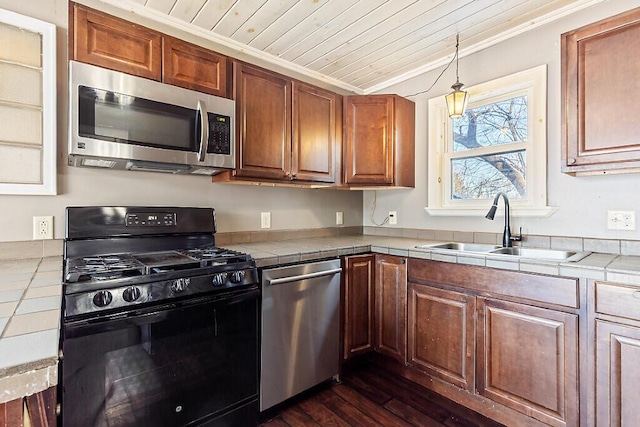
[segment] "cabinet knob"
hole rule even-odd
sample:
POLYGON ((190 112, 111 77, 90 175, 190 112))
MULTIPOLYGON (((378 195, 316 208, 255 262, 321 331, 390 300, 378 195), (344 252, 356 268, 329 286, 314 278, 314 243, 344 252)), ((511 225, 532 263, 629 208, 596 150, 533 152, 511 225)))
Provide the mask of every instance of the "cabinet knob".
POLYGON ((571 165, 576 163, 576 159, 574 158, 568 158, 568 164, 570 164, 571 165))
POLYGON ((633 292, 632 296, 637 299, 640 299, 640 291, 637 291, 633 292))

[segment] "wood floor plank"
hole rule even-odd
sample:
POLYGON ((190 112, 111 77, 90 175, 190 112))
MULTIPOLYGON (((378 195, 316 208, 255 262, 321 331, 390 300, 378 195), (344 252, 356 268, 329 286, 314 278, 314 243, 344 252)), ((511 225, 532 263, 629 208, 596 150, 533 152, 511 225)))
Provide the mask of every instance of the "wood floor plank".
MULTIPOLYGON (((449 423, 448 425, 455 426, 459 425, 464 426, 471 425, 481 427, 494 427, 501 426, 501 424, 487 418, 470 409, 464 407, 443 396, 420 387, 428 393, 423 394, 430 402, 447 410, 447 412, 456 414, 453 419, 447 418, 449 423)), ((383 370, 376 369, 371 371, 385 380, 383 381, 391 381, 397 383, 410 390, 415 389, 416 384, 404 378, 396 376, 383 370)))
POLYGON ((279 417, 273 418, 261 424, 262 426, 269 427, 292 427, 288 423, 283 420, 281 416, 277 416, 279 417))
POLYGON ((381 406, 383 405, 391 399, 391 395, 379 387, 375 386, 356 375, 349 375, 349 374, 343 377, 343 382, 347 383, 351 387, 370 400, 381 406))
POLYGON ((411 424, 410 424, 361 395, 354 390, 342 384, 340 384, 333 387, 333 391, 338 395, 356 407, 361 411, 368 414, 378 422, 386 427, 411 427, 411 424))
POLYGON ((262 427, 286 427, 327 426, 348 427, 373 426, 398 427, 500 427, 501 425, 479 414, 402 377, 387 371, 373 363, 356 366, 344 371, 342 377, 343 381, 339 384, 324 383, 319 386, 267 411, 261 415, 272 418, 263 422, 262 427))
POLYGON ((381 373, 374 370, 366 372, 367 380, 373 385, 377 387, 383 388, 396 399, 416 409, 434 419, 442 423, 450 417, 451 413, 449 410, 436 403, 431 400, 432 393, 427 390, 399 377, 394 377, 393 375, 385 376, 381 373))
POLYGON ((351 427, 348 423, 343 420, 320 402, 317 398, 313 397, 299 402, 299 407, 316 422, 321 425, 324 426, 351 427))
POLYGON ((297 406, 292 406, 283 411, 281 415, 284 421, 291 426, 300 427, 312 426, 313 427, 321 425, 316 422, 306 413, 297 406))
POLYGON ((379 422, 370 417, 370 416, 336 394, 334 388, 326 390, 318 394, 318 399, 333 412, 339 416, 349 424, 353 426, 365 425, 370 426, 383 426, 379 422))
POLYGON ((399 417, 405 420, 415 426, 426 427, 444 427, 444 424, 432 418, 409 405, 396 399, 392 399, 384 405, 384 408, 390 411, 399 417))

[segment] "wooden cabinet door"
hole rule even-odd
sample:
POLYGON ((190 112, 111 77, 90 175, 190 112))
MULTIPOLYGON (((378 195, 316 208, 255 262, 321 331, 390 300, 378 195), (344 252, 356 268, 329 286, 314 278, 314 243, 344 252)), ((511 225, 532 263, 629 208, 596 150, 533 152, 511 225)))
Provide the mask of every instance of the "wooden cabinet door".
POLYGON ((218 96, 229 97, 227 90, 227 58, 207 49, 167 36, 163 36, 163 58, 162 79, 165 83, 218 96))
POLYGON ((639 426, 640 421, 637 405, 640 398, 640 328, 596 320, 596 425, 600 427, 610 426, 623 427, 639 426))
POLYGON ((34 427, 55 427, 57 422, 56 417, 56 387, 54 386, 43 391, 21 398, 0 404, 0 427, 16 427, 26 425, 34 427), (26 405, 26 411, 23 410, 26 405))
POLYGON ((74 3, 70 3, 70 41, 69 58, 79 61, 137 76, 153 79, 159 81, 161 77, 161 71, 162 39, 161 34, 141 26, 108 15, 74 3))
POLYGON ((337 94, 305 84, 293 82, 293 129, 292 152, 292 179, 297 180, 332 183, 336 182, 336 166, 339 153, 338 132, 340 128, 337 123, 339 102, 337 94))
POLYGON ((478 297, 477 354, 478 366, 477 385, 478 393, 488 398, 553 426, 575 426, 579 424, 578 361, 578 317, 572 314, 514 303, 478 297))
POLYGON ((376 255, 375 292, 375 307, 376 351, 400 360, 404 363, 406 359, 406 313, 407 277, 406 258, 386 255, 376 255))
POLYGON ((637 117, 640 106, 640 88, 636 83, 630 84, 629 77, 640 74, 640 56, 630 53, 629 47, 640 44, 640 7, 628 12, 585 26, 562 35, 562 88, 564 108, 562 108, 563 138, 563 153, 562 171, 568 173, 591 173, 615 170, 637 172, 640 167, 640 122, 637 117))
POLYGON ((238 156, 235 174, 241 177, 261 178, 281 180, 290 179, 291 160, 291 81, 283 76, 243 64, 234 62, 234 91, 236 103, 236 117, 238 141, 238 156))
POLYGON ((374 291, 375 255, 359 255, 345 257, 346 271, 345 277, 344 308, 344 359, 373 350, 374 342, 374 291))
POLYGON ((343 152, 344 166, 344 183, 352 187, 380 186, 415 187, 415 103, 396 95, 345 96, 345 136, 343 152))
POLYGON ((392 185, 394 180, 393 98, 385 95, 372 95, 368 96, 350 96, 345 98, 346 108, 345 172, 345 183, 350 184, 383 185, 392 185))
POLYGON ((408 347, 407 363, 427 373, 471 392, 475 391, 475 296, 409 283, 408 288, 408 347))

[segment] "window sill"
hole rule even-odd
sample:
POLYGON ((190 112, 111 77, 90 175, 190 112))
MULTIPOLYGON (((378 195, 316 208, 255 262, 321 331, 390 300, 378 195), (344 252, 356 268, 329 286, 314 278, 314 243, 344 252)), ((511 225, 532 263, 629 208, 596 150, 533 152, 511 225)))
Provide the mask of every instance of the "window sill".
MULTIPOLYGON (((484 217, 487 213, 490 206, 485 208, 434 208, 426 207, 424 208, 427 213, 432 216, 448 216, 471 217, 484 217)), ((512 217, 549 217, 555 213, 559 208, 555 207, 544 206, 540 207, 512 207, 510 209, 510 213, 512 217)), ((499 216, 503 214, 503 210, 502 205, 499 205, 497 214, 499 216)))

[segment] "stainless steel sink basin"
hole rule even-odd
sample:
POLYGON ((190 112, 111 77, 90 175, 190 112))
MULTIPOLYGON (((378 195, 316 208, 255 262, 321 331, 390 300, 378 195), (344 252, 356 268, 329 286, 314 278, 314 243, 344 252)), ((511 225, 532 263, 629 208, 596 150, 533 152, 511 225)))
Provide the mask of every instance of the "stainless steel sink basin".
POLYGON ((582 252, 547 249, 516 247, 504 247, 489 252, 493 254, 511 255, 524 258, 550 260, 572 262, 579 261, 591 253, 589 252, 582 252))
POLYGON ((446 243, 438 244, 420 245, 415 247, 422 249, 439 249, 452 250, 466 252, 481 252, 486 253, 501 248, 501 247, 497 245, 483 244, 469 243, 450 242, 446 243))
POLYGON ((479 253, 491 255, 499 255, 512 256, 522 258, 569 262, 576 262, 588 256, 591 252, 568 251, 562 250, 534 248, 520 247, 502 247, 498 245, 452 242, 445 243, 417 245, 416 248, 421 249, 479 253))

